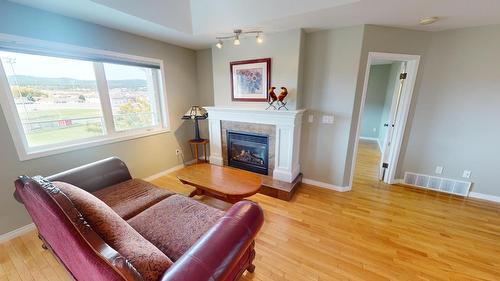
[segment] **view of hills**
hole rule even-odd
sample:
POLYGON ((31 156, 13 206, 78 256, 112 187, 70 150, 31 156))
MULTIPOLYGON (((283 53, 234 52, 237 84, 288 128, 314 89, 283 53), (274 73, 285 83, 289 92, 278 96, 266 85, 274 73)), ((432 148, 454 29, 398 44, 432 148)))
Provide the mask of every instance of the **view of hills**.
MULTIPOLYGON (((20 75, 13 75, 8 77, 9 83, 23 87, 30 87, 40 89, 53 90, 57 90, 70 89, 76 87, 83 89, 96 89, 96 82, 92 80, 82 80, 70 78, 54 78, 40 77, 20 75)), ((119 88, 136 89, 143 88, 147 86, 147 81, 138 79, 127 79, 123 80, 108 80, 108 86, 111 88, 119 88)))

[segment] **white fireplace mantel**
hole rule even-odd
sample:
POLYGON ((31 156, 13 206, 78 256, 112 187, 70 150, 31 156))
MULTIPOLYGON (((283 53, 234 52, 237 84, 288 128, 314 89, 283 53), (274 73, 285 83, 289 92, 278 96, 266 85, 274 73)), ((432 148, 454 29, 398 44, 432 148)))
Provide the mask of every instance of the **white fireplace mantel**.
POLYGON ((215 107, 204 107, 208 112, 210 144, 210 163, 222 166, 223 162, 222 149, 221 120, 261 124, 276 125, 275 165, 272 178, 287 182, 292 182, 298 175, 300 171, 299 155, 302 120, 302 116, 305 110, 295 110, 285 111, 250 109, 235 108, 215 107))

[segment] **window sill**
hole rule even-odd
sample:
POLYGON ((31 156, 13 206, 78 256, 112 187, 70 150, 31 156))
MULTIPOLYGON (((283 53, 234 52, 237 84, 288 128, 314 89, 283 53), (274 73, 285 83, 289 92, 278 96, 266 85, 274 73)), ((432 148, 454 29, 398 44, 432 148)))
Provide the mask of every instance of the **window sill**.
POLYGON ((85 142, 81 142, 64 146, 51 148, 46 148, 38 150, 34 150, 29 152, 22 151, 18 151, 19 159, 21 161, 25 161, 49 156, 68 152, 93 147, 125 141, 140 138, 166 133, 171 131, 166 128, 161 128, 148 131, 138 132, 134 132, 118 134, 114 136, 106 136, 99 139, 85 142))

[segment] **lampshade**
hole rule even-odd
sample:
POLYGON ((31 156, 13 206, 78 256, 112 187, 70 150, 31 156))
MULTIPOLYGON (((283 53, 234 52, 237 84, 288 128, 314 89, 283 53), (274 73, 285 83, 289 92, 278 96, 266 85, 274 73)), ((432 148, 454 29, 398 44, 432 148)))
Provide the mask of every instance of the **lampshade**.
POLYGON ((202 107, 195 105, 197 106, 192 106, 184 115, 182 118, 183 119, 197 119, 195 120, 206 119, 208 116, 208 114, 206 110, 202 107))

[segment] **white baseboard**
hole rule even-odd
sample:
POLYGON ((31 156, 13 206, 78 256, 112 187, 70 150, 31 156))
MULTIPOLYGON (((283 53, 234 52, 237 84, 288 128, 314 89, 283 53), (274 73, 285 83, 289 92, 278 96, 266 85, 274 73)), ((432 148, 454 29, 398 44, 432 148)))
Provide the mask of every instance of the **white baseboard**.
POLYGON ((352 190, 350 186, 338 186, 327 183, 322 182, 310 179, 304 178, 302 180, 303 183, 313 185, 319 187, 336 191, 340 192, 344 192, 352 190))
POLYGON ((4 234, 0 235, 0 243, 6 242, 17 237, 29 232, 35 229, 35 227, 34 223, 30 223, 32 224, 29 224, 9 232, 4 234))
POLYGON ((173 172, 181 169, 188 165, 192 164, 196 162, 196 159, 194 159, 189 161, 184 164, 181 164, 168 169, 152 175, 142 179, 146 181, 151 181, 166 175, 173 172))
POLYGON ((209 162, 212 164, 220 166, 224 166, 224 162, 222 157, 218 157, 214 156, 210 155, 212 156, 209 156, 209 162))
POLYGON ((500 203, 500 196, 497 196, 480 193, 474 192, 470 192, 468 197, 473 198, 486 200, 494 202, 500 203))
POLYGON ((377 141, 378 143, 378 138, 370 137, 361 137, 361 136, 358 138, 365 140, 377 141))
POLYGON ((404 179, 394 179, 393 183, 391 184, 404 184, 404 179))
POLYGON ((367 137, 359 137, 359 139, 373 141, 377 142, 380 152, 382 152, 382 148, 379 138, 367 137))

